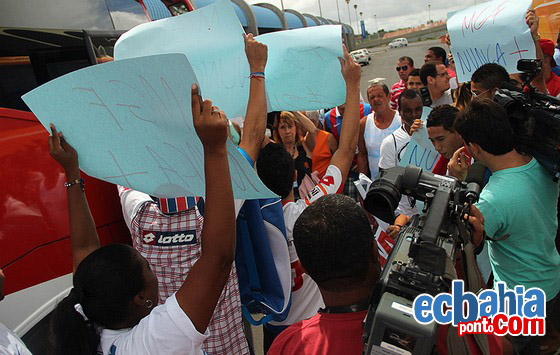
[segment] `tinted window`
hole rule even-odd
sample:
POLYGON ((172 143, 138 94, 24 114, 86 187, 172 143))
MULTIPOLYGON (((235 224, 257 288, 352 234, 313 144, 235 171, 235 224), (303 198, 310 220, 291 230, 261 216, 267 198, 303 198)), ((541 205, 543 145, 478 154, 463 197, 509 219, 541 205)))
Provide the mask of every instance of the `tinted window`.
MULTIPOLYGON (((0 65, 0 107, 3 107, 28 111, 29 110, 21 98, 22 95, 35 88, 37 85, 36 79, 31 65, 27 59, 26 63, 0 65)), ((3 58, 6 63, 8 58, 3 58)))
POLYGON ((70 29, 113 29, 113 25, 106 4, 104 0, 66 0, 48 1, 26 0, 2 0, 0 3, 0 27, 41 28, 70 29))
POLYGON ((107 5, 110 10, 115 29, 120 30, 127 30, 132 28, 141 23, 148 22, 148 18, 147 18, 143 8, 136 0, 106 0, 107 5))
POLYGON ((55 1, 37 0, 0 0, 0 27, 37 28, 62 29, 90 29, 101 30, 118 29, 127 30, 140 23, 148 21, 141 5, 134 0, 59 0, 55 1))

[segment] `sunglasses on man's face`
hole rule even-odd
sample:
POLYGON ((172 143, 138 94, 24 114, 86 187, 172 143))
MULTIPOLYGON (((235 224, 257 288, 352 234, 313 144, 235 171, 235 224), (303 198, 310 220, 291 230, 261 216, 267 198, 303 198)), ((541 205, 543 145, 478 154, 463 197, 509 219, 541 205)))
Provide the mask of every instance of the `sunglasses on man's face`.
POLYGON ((408 68, 408 66, 406 65, 402 66, 398 66, 396 67, 396 71, 406 71, 408 68))

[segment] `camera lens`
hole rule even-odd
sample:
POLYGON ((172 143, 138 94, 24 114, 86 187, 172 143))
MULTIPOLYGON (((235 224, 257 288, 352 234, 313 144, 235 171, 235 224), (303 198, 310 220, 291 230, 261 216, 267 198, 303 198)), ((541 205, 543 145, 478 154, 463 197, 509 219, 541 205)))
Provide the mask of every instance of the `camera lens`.
POLYGON ((367 211, 376 217, 387 223, 393 224, 395 219, 394 212, 398 206, 401 196, 400 190, 401 180, 400 176, 394 181, 382 178, 373 182, 368 192, 364 201, 364 206, 367 211))

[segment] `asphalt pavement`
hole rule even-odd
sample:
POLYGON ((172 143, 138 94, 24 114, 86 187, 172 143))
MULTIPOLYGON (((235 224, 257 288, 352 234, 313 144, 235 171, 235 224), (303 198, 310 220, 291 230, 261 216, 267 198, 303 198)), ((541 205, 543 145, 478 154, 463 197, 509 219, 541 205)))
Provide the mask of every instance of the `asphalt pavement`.
POLYGON ((398 74, 395 69, 398 57, 407 56, 411 57, 414 61, 415 67, 420 68, 424 62, 424 56, 428 48, 435 46, 441 46, 447 50, 447 46, 441 43, 440 39, 432 40, 420 42, 411 42, 408 46, 404 47, 391 49, 387 46, 371 48, 368 48, 371 54, 371 59, 370 64, 362 67, 361 92, 364 99, 367 99, 367 89, 370 80, 383 77, 383 81, 389 88, 399 80, 398 74))

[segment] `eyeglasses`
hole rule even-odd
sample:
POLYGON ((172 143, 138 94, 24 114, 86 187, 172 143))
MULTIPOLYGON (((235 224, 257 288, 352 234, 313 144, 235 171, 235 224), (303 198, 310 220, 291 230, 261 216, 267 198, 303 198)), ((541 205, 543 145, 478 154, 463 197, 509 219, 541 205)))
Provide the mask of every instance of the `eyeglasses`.
POLYGON ((408 68, 408 66, 406 65, 402 66, 398 66, 396 67, 396 71, 406 71, 408 68))
POLYGON ((472 96, 474 98, 480 96, 489 91, 493 89, 493 88, 485 90, 483 92, 479 92, 479 93, 476 92, 471 90, 472 96))

